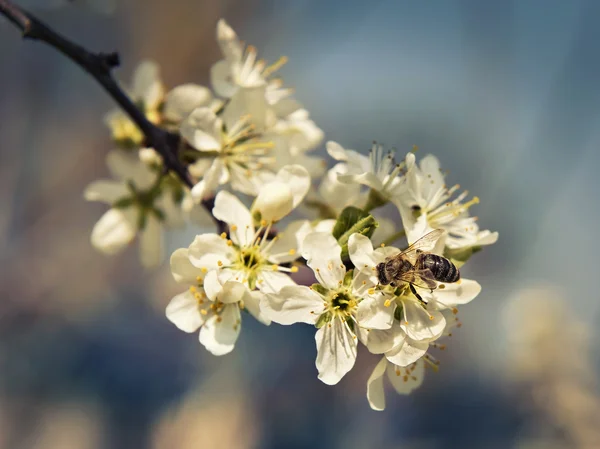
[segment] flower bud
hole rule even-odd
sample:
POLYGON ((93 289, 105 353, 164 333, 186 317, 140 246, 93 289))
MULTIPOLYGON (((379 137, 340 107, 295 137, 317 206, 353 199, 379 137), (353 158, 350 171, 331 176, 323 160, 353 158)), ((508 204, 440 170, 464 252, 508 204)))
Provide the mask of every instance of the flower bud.
POLYGON ((262 187, 253 205, 252 210, 253 214, 260 213, 260 219, 269 222, 274 222, 279 220, 291 212, 294 206, 293 201, 293 195, 291 189, 287 184, 280 182, 271 182, 262 187))

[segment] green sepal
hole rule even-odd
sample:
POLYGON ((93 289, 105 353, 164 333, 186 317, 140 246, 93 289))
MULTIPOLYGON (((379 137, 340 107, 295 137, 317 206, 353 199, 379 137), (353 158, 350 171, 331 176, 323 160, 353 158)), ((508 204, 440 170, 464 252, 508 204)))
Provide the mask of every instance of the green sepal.
POLYGON ((314 283, 316 284, 312 284, 310 288, 314 291, 324 296, 328 294, 328 289, 320 284, 318 283, 314 283))
POLYGON ((118 209, 123 209, 132 206, 134 203, 134 198, 130 197, 123 197, 116 201, 112 204, 112 207, 118 209))
POLYGON ((345 287, 349 287, 352 285, 353 277, 354 273, 353 270, 348 270, 345 275, 344 277, 343 284, 345 287))
POLYGON ((150 211, 159 221, 164 221, 166 217, 164 212, 162 210, 155 208, 151 208, 150 211))
POLYGON ((315 325, 316 328, 318 329, 322 327, 326 324, 331 321, 331 317, 332 318, 330 313, 326 312, 319 316, 315 325))
POLYGON ((481 246, 471 246, 471 247, 456 249, 450 249, 446 248, 444 252, 444 256, 452 262, 458 268, 462 267, 469 259, 472 255, 482 250, 481 246))
POLYGON ((346 320, 346 322, 348 325, 350 329, 354 334, 355 332, 355 331, 354 327, 355 323, 350 316, 346 320))
POLYGON ((137 226, 139 230, 144 230, 146 226, 147 220, 147 216, 146 211, 142 210, 138 210, 138 219, 137 226))
MULTIPOLYGON (((394 319, 398 321, 402 321, 403 309, 403 308, 402 304, 398 304, 395 309, 394 312, 394 319)), ((391 308, 394 305, 390 305, 391 308)))

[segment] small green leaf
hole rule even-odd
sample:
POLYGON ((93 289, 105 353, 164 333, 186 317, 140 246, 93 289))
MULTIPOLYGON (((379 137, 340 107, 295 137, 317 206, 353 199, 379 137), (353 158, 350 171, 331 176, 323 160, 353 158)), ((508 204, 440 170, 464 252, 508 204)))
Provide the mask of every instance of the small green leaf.
POLYGON ((457 268, 462 267, 469 259, 472 255, 482 250, 481 246, 474 246, 470 247, 457 249, 450 249, 446 248, 444 252, 444 257, 445 257, 455 264, 457 268))
POLYGON ((312 284, 310 288, 314 291, 324 296, 328 294, 328 289, 320 284, 318 283, 314 283, 316 284, 312 284))
POLYGON ((373 216, 366 212, 353 206, 349 206, 344 209, 340 215, 335 225, 332 233, 342 248, 341 255, 342 260, 348 260, 349 256, 348 251, 348 240, 352 234, 357 233, 364 235, 370 238, 378 225, 373 216))
POLYGON ((319 317, 315 325, 318 329, 322 327, 326 324, 331 321, 331 314, 327 312, 325 313, 324 313, 320 316, 319 317))
POLYGON ((365 218, 369 216, 369 213, 362 210, 353 206, 348 206, 343 210, 338 218, 334 227, 332 233, 335 238, 339 240, 343 234, 353 227, 358 221, 365 218))

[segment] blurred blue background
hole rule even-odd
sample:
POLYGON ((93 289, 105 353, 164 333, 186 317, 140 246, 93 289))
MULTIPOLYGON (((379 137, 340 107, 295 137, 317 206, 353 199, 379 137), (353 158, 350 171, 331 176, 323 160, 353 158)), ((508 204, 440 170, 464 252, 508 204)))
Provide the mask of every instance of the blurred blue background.
MULTIPOLYGON (((483 285, 482 295, 459 313, 464 324, 443 354, 440 373, 428 373, 424 386, 407 398, 388 391, 386 412, 371 412, 365 397, 366 381, 376 360, 361 352, 355 369, 334 388, 316 380, 313 330, 307 327, 264 327, 247 319, 235 353, 217 359, 204 351, 195 336, 183 334, 164 318, 164 307, 178 290, 166 266, 154 273, 142 272, 135 249, 109 259, 92 250, 88 236, 104 206, 83 202, 82 191, 89 182, 106 175, 104 158, 111 145, 102 118, 113 103, 83 72, 40 43, 23 42, 7 22, 0 26, 0 448, 328 448, 508 448, 599 447, 597 379, 598 261, 600 134, 600 2, 593 0, 464 1, 267 1, 127 0, 108 17, 80 6, 34 10, 55 27, 93 50, 120 50, 123 65, 117 76, 127 82, 137 62, 148 57, 159 62, 167 87, 187 82, 208 83, 209 67, 221 57, 213 31, 221 16, 267 60, 290 57, 281 74, 329 139, 366 152, 373 139, 404 151, 418 144, 419 156, 435 153, 449 172, 448 178, 482 199, 473 210, 482 228, 500 231, 499 243, 476 255, 463 272, 483 285)), ((192 240, 193 231, 171 238, 172 249, 192 240)))

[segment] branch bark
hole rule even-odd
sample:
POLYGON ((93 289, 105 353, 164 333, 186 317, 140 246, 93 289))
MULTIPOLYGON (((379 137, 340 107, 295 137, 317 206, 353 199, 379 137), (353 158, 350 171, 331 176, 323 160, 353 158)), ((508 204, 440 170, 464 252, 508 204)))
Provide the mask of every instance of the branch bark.
POLYGON ((185 166, 178 158, 180 139, 179 135, 165 130, 155 125, 148 120, 143 113, 120 87, 112 75, 112 70, 120 64, 118 53, 94 53, 71 41, 56 32, 43 22, 27 11, 7 0, 0 0, 0 14, 4 15, 14 25, 21 30, 23 38, 43 42, 64 55, 92 76, 127 114, 143 133, 149 146, 153 148, 160 154, 167 169, 175 172, 182 181, 190 188, 193 184, 185 166))

